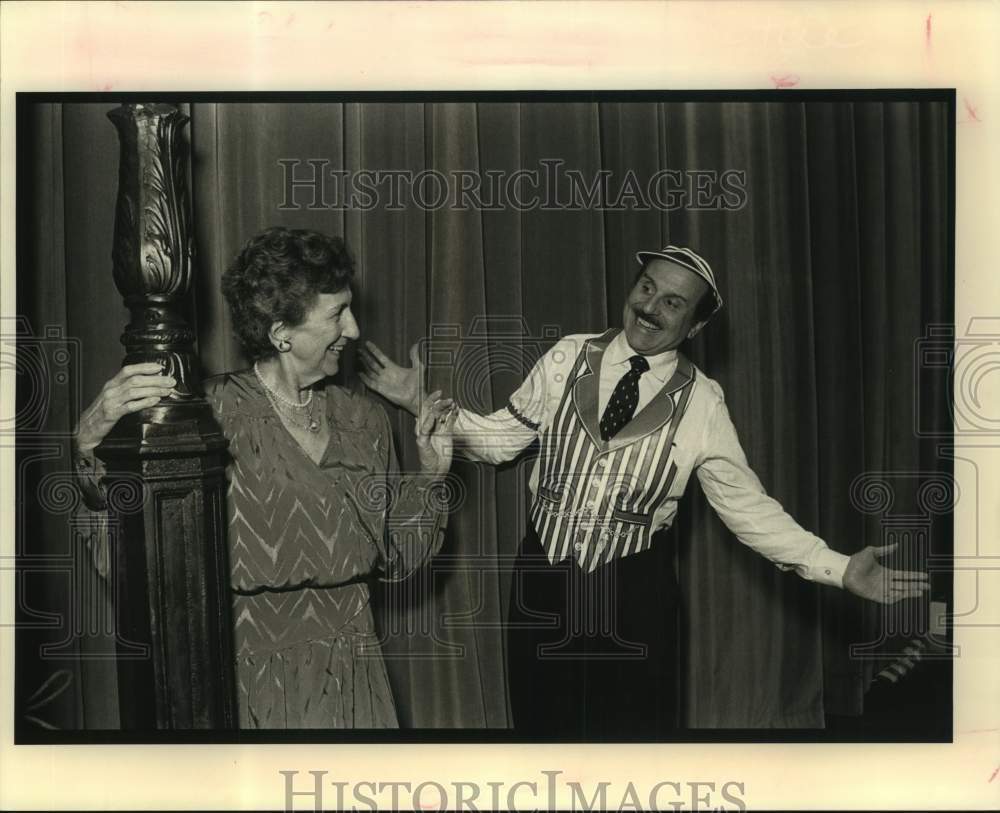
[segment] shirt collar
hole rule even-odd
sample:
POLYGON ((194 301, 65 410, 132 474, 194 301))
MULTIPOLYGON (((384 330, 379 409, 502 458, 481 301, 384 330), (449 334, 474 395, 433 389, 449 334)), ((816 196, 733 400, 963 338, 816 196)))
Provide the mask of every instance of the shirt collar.
MULTIPOLYGON (((675 348, 655 355, 645 357, 650 367, 649 372, 662 383, 666 383, 676 368, 677 352, 675 348)), ((627 342, 625 331, 621 330, 610 343, 605 351, 603 363, 627 366, 629 357, 638 354, 627 342)))

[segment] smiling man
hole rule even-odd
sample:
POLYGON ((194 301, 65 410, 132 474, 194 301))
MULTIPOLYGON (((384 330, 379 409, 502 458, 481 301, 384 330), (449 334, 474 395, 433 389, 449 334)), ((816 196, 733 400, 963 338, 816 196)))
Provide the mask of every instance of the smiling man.
MULTIPOLYGON (((688 248, 668 246, 636 254, 641 267, 623 311, 623 326, 599 334, 569 335, 550 348, 502 410, 487 416, 461 409, 453 429, 461 455, 494 465, 511 459, 537 439, 539 452, 530 477, 530 521, 514 567, 507 631, 509 688, 515 728, 528 737, 558 737, 578 740, 655 739, 679 727, 676 575, 649 565, 653 533, 672 524, 691 472, 696 473, 708 501, 739 540, 784 569, 821 584, 845 589, 876 602, 894 602, 926 591, 927 574, 885 569, 877 561, 888 549, 868 548, 850 557, 833 551, 820 539, 800 527, 765 490, 748 465, 718 384, 700 371, 676 349, 699 332, 723 302, 709 262, 688 248)), ((423 397, 423 370, 414 349, 412 368, 400 368, 371 345, 363 353, 365 383, 416 414, 423 397)))

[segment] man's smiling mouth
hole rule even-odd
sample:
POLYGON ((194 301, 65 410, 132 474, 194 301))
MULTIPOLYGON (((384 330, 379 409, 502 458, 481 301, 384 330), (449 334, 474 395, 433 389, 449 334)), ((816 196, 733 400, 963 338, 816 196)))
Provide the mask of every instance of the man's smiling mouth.
POLYGON ((660 330, 660 326, 637 313, 635 313, 636 321, 638 325, 648 330, 660 330))

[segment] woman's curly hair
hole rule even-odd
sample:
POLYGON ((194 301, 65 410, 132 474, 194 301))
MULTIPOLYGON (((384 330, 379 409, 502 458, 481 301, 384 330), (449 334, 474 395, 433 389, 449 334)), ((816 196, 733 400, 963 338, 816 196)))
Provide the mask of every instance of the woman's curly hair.
POLYGON ((336 293, 348 287, 354 272, 354 262, 342 239, 307 230, 271 227, 254 236, 243 248, 222 276, 222 291, 231 312, 234 330, 248 358, 253 361, 273 355, 276 351, 268 336, 271 325, 279 320, 292 327, 301 324, 320 293, 336 293))

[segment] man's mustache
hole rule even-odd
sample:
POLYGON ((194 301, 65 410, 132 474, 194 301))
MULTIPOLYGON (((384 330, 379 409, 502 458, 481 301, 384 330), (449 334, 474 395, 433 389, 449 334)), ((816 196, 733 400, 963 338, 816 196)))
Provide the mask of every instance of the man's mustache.
POLYGON ((657 317, 653 315, 633 309, 636 316, 640 317, 649 322, 653 324, 655 327, 660 328, 662 327, 657 317))

